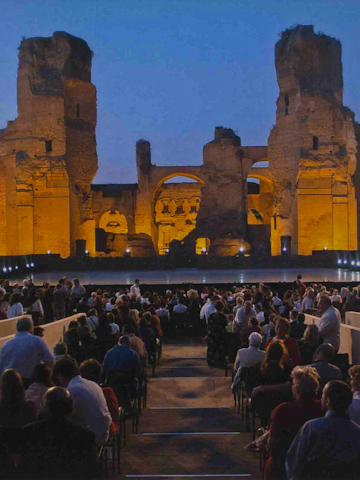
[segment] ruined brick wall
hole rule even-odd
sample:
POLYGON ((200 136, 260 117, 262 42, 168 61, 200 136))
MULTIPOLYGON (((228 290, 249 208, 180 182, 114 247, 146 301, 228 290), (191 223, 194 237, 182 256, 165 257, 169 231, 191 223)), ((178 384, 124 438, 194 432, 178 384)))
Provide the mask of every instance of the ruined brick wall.
POLYGON ((6 204, 6 213, 0 206, 0 220, 2 235, 0 242, 1 254, 18 255, 44 253, 48 250, 66 256, 75 252, 75 240, 83 238, 89 242, 88 250, 93 250, 94 235, 88 225, 92 218, 90 185, 97 169, 95 133, 96 119, 96 89, 91 83, 91 52, 86 42, 63 32, 55 32, 51 38, 31 38, 22 41, 19 50, 18 91, 18 117, 0 134, 0 156, 6 181, 0 188, 0 204, 6 204))
POLYGON ((272 226, 272 254, 281 254, 281 236, 292 236, 292 253, 307 254, 325 247, 329 249, 348 249, 357 248, 355 195, 351 178, 356 166, 353 113, 342 105, 342 90, 343 86, 340 42, 322 34, 315 34, 312 26, 299 26, 284 32, 275 49, 275 62, 280 93, 277 101, 276 124, 270 133, 268 149, 269 165, 274 181, 274 192, 275 200, 274 213, 277 217, 272 226))

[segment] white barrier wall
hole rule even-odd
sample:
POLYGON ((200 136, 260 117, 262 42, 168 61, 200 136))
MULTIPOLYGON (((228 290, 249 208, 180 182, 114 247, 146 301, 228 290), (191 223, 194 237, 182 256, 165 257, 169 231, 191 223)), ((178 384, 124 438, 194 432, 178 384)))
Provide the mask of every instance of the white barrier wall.
POLYGON ((360 328, 360 312, 346 312, 345 315, 345 324, 353 327, 360 328))
MULTIPOLYGON (((79 317, 84 315, 83 312, 82 314, 78 314, 50 323, 41 326, 44 330, 44 335, 43 339, 51 351, 52 351, 56 343, 63 340, 63 334, 68 328, 69 323, 73 320, 77 320, 79 317)), ((0 338, 0 348, 10 339, 14 337, 15 333, 0 338)), ((8 319, 11 320, 16 320, 14 319, 8 319)), ((16 327, 15 330, 16 333, 16 327)))
MULTIPOLYGON (((360 364, 360 328, 350 325, 341 324, 340 329, 340 344, 339 353, 341 354, 346 352, 349 356, 349 362, 351 365, 360 364)), ((311 315, 305 314, 305 323, 309 325, 314 324, 318 325, 320 321, 320 318, 311 315)), ((347 312, 351 313, 355 314, 355 312, 347 312)))
POLYGON ((0 338, 8 336, 16 333, 16 324, 18 319, 25 317, 32 318, 31 315, 24 315, 22 316, 16 317, 8 319, 2 320, 0 320, 0 338))

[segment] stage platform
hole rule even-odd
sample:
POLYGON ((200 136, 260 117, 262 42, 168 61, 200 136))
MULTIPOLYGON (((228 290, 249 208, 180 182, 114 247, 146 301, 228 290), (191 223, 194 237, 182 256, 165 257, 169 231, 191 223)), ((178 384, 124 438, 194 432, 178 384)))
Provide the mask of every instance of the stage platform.
MULTIPOLYGON (((46 281, 53 285, 57 283, 59 278, 66 276, 70 279, 79 278, 83 285, 132 285, 135 279, 140 279, 141 284, 156 285, 162 285, 166 284, 173 285, 189 283, 198 284, 229 284, 233 283, 250 284, 261 282, 267 283, 288 282, 293 282, 298 274, 302 274, 304 282, 344 282, 344 285, 351 282, 360 282, 360 272, 343 269, 309 268, 285 268, 281 269, 217 269, 212 270, 190 269, 127 271, 69 271, 37 273, 33 271, 30 275, 36 285, 41 285, 46 281)), ((12 278, 12 282, 16 281, 20 283, 26 276, 12 278)))

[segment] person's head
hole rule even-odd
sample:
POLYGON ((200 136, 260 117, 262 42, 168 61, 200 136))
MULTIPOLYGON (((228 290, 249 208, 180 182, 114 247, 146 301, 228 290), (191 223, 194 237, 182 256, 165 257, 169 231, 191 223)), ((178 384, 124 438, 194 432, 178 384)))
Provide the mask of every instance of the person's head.
POLYGON ((35 326, 34 329, 33 335, 36 336, 40 337, 44 337, 44 328, 43 328, 40 326, 35 326))
POLYGON ((137 324, 139 321, 139 315, 137 310, 135 309, 130 309, 129 312, 129 318, 130 318, 136 322, 137 324))
POLYGON ((309 288, 307 292, 307 297, 311 299, 314 299, 315 297, 315 292, 313 288, 309 288))
POLYGON ((143 328, 147 326, 147 323, 145 318, 143 317, 141 318, 140 319, 139 324, 141 328, 143 328))
POLYGON ((360 365, 354 365, 349 369, 350 383, 351 387, 353 392, 360 391, 360 365))
POLYGON ((77 320, 74 320, 70 321, 68 328, 69 330, 72 329, 79 330, 79 324, 77 320))
POLYGON ((320 313, 324 313, 327 310, 332 306, 332 302, 330 297, 327 295, 324 294, 320 297, 318 306, 320 313))
POLYGON ((33 334, 34 328, 33 321, 31 317, 22 317, 18 319, 16 324, 17 332, 28 332, 32 334, 33 334))
POLYGON ((245 301, 244 305, 245 311, 248 315, 249 314, 252 308, 252 303, 249 301, 245 301))
POLYGON ((65 417, 71 414, 73 410, 73 401, 70 392, 64 388, 58 386, 50 388, 45 395, 45 411, 49 414, 54 417, 65 417))
POLYGON ((70 380, 79 374, 78 367, 76 360, 72 358, 64 358, 57 361, 54 366, 52 375, 54 383, 62 387, 67 388, 68 384, 69 384, 70 380))
POLYGON ((90 359, 82 362, 79 369, 80 375, 84 378, 88 380, 90 380, 98 384, 100 383, 101 379, 102 371, 102 367, 100 363, 96 360, 94 359, 90 359))
POLYGON ((278 319, 275 326, 275 331, 277 338, 281 339, 285 339, 289 333, 290 325, 288 320, 281 317, 281 318, 278 319))
POLYGON ((92 317, 93 316, 97 317, 98 315, 97 311, 95 310, 97 309, 90 309, 88 313, 88 317, 92 317))
POLYGON ((303 340, 305 344, 311 344, 315 345, 319 343, 319 331, 317 325, 308 325, 304 333, 303 340))
POLYGON ((87 323, 86 316, 84 315, 80 315, 82 316, 78 317, 77 321, 81 326, 85 326, 87 323))
POLYGON ((2 374, 0 378, 0 405, 4 406, 13 407, 20 405, 25 401, 25 393, 22 380, 20 374, 13 369, 6 369, 2 374))
POLYGON ((39 364, 35 366, 32 376, 32 383, 37 383, 42 384, 48 387, 52 387, 51 375, 52 373, 50 368, 43 363, 39 363, 39 364))
POLYGON ((297 279, 300 280, 302 279, 302 275, 300 273, 298 276, 297 274, 297 279))
POLYGON ((261 365, 261 371, 264 375, 268 373, 270 363, 279 365, 281 369, 283 369, 283 365, 287 356, 287 351, 282 341, 278 340, 270 343, 267 348, 265 353, 265 357, 261 365))
POLYGON ((302 313, 298 313, 297 317, 297 321, 301 324, 304 324, 305 320, 305 315, 302 313))
POLYGON ((324 343, 320 345, 319 346, 314 353, 313 360, 315 362, 331 362, 335 353, 332 345, 328 343, 324 343))
POLYGON ((130 335, 135 333, 135 329, 132 325, 128 324, 127 324, 123 326, 123 335, 127 335, 131 334, 130 335))
POLYGON ((215 304, 215 308, 217 312, 222 312, 224 307, 223 303, 221 301, 217 301, 215 304))
POLYGON ((55 345, 53 350, 54 356, 66 355, 68 351, 67 346, 68 345, 64 342, 60 342, 56 344, 55 345))
POLYGON ((323 411, 331 410, 335 413, 339 415, 345 415, 349 406, 352 402, 353 397, 351 389, 349 385, 342 381, 338 380, 332 380, 325 385, 322 396, 321 401, 323 411))
POLYGON ((319 388, 319 375, 317 371, 313 367, 309 366, 298 366, 293 369, 291 374, 293 381, 292 389, 293 397, 297 400, 305 400, 315 398, 317 392, 319 388))
POLYGON ((126 305, 122 304, 118 306, 118 310, 120 319, 123 319, 129 316, 129 309, 128 305, 126 305))
POLYGON ((290 314, 292 321, 297 321, 298 319, 298 311, 293 309, 290 313, 290 314))
POLYGON ((11 296, 11 294, 10 293, 6 293, 3 297, 3 299, 2 299, 5 304, 5 302, 9 303, 11 296))
POLYGON ((120 337, 118 344, 122 346, 130 347, 130 341, 128 336, 123 335, 123 336, 120 337))
POLYGON ((151 324, 151 313, 149 312, 144 312, 143 317, 146 321, 147 324, 151 324))
POLYGON ((80 284, 80 283, 79 279, 75 278, 74 277, 73 282, 74 286, 79 286, 80 284))
POLYGON ((255 309, 256 313, 258 313, 262 311, 262 309, 259 305, 255 305, 255 309))
POLYGON ((113 314, 113 313, 110 312, 106 314, 109 324, 112 323, 116 322, 115 321, 115 318, 113 314))
POLYGON ((259 326, 259 320, 255 317, 251 317, 249 321, 250 325, 253 326, 259 326))
POLYGON ((216 305, 216 301, 217 303, 220 299, 221 298, 217 295, 213 295, 211 298, 211 302, 215 305, 214 306, 216 305))
POLYGON ((262 343, 262 337, 259 333, 255 332, 254 332, 250 334, 249 339, 249 345, 252 347, 260 348, 260 347, 262 343))
POLYGON ((15 303, 19 303, 21 299, 21 295, 18 293, 14 293, 11 297, 10 304, 11 306, 17 304, 15 303))

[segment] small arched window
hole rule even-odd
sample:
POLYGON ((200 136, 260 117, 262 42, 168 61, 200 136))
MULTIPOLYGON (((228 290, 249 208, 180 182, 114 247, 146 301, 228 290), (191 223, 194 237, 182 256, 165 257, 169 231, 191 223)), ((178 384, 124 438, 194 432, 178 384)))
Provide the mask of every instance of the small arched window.
POLYGON ((80 118, 80 106, 77 102, 76 107, 76 114, 77 118, 80 118))
POLYGON ((317 136, 313 136, 313 150, 318 150, 319 148, 319 138, 317 136))
POLYGON ((286 94, 284 99, 285 101, 285 115, 286 115, 290 114, 288 112, 289 103, 290 104, 289 100, 289 96, 290 95, 286 94))

